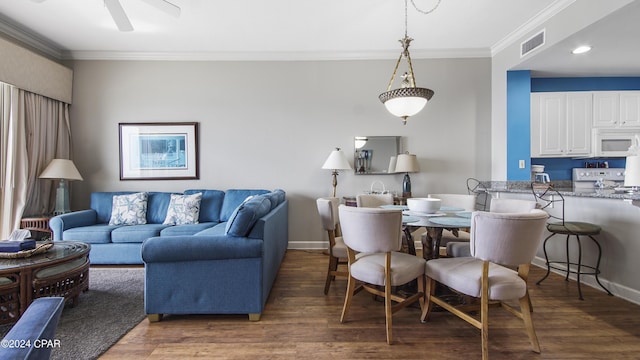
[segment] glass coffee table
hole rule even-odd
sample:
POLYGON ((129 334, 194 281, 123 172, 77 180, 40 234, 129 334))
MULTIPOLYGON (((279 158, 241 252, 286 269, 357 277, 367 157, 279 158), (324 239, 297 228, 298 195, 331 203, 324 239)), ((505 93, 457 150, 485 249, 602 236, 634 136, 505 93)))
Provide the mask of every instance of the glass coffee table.
POLYGON ((72 306, 76 304, 80 293, 88 290, 89 278, 89 259, 90 245, 85 243, 72 241, 56 241, 46 252, 23 258, 0 258, 0 324, 15 322, 35 298, 55 296, 64 297, 66 301, 71 300, 72 306))

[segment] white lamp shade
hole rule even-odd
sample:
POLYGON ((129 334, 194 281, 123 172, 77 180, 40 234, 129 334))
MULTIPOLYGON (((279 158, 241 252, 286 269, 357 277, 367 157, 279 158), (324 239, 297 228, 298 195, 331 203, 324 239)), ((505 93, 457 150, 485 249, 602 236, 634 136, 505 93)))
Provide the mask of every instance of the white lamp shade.
POLYGON ((416 172, 420 170, 416 155, 414 154, 400 154, 397 156, 395 172, 403 173, 416 172))
POLYGON ((397 117, 401 117, 403 118, 412 116, 420 112, 424 108, 427 103, 427 99, 422 97, 398 97, 387 100, 384 104, 387 110, 392 114, 397 117))
POLYGON ((77 180, 84 180, 72 161, 67 159, 53 159, 45 169, 40 175, 40 178, 47 179, 54 179, 77 180))
POLYGON ((341 170, 352 169, 352 168, 347 159, 344 153, 341 150, 337 149, 333 150, 321 168, 324 169, 341 170))
POLYGON ((626 159, 624 186, 633 187, 640 186, 640 156, 636 155, 634 156, 627 156, 626 159))

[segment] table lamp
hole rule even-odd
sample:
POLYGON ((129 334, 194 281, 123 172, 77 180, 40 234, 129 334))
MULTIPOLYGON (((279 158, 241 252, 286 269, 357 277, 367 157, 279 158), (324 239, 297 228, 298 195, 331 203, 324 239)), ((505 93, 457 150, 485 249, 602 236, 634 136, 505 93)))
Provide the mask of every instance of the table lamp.
POLYGON ((624 187, 630 187, 632 188, 628 191, 633 193, 638 192, 640 185, 640 155, 635 155, 631 156, 627 156, 626 159, 625 171, 624 182, 624 187))
POLYGON ((58 215, 70 212, 69 203, 69 194, 67 184, 67 180, 83 180, 83 179, 72 161, 67 159, 53 159, 41 174, 39 177, 43 179, 60 179, 59 186, 56 191, 56 204, 54 212, 54 215, 58 215))
POLYGON ((341 148, 337 148, 332 151, 322 167, 322 169, 329 169, 333 170, 332 174, 333 178, 333 197, 336 197, 336 193, 337 181, 338 170, 348 170, 352 168, 347 159, 345 155, 340 149, 341 148))
POLYGON ((409 175, 410 172, 419 172, 419 167, 416 156, 415 154, 411 154, 407 153, 397 155, 396 166, 395 171, 399 173, 404 172, 405 174, 403 180, 403 197, 407 198, 411 197, 411 183, 409 175))

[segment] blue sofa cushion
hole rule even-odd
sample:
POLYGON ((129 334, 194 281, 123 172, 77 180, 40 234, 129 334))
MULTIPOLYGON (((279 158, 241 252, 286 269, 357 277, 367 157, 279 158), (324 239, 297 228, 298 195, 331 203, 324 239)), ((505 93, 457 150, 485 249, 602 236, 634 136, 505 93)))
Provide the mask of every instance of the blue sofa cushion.
POLYGON ((111 217, 111 213, 113 204, 113 198, 114 196, 130 194, 135 193, 131 191, 123 191, 121 192, 95 192, 91 193, 90 208, 96 211, 96 223, 101 224, 108 224, 111 217))
POLYGON ((195 236, 224 236, 226 232, 226 227, 227 223, 220 223, 216 225, 196 233, 195 236))
POLYGON ((96 225, 84 226, 72 228, 63 231, 63 240, 73 240, 92 244, 103 243, 111 243, 111 232, 121 226, 112 226, 104 224, 98 224, 96 225))
POLYGON ((188 224, 177 226, 170 226, 160 231, 160 236, 170 236, 189 235, 193 235, 208 229, 217 225, 219 223, 208 222, 204 222, 206 223, 188 224))
POLYGON ((202 197, 202 193, 196 193, 187 195, 171 194, 170 198, 170 202, 167 210, 167 214, 163 224, 168 225, 176 225, 197 224, 199 221, 200 206, 202 197))
POLYGON ((148 194, 145 192, 136 193, 125 195, 118 195, 113 197, 112 206, 111 217, 109 221, 109 225, 133 225, 146 224, 148 194))
POLYGON ((200 206, 199 222, 204 223, 208 222, 219 223, 220 221, 220 215, 223 202, 225 197, 225 192, 218 190, 206 190, 188 190, 184 191, 184 195, 189 195, 197 193, 202 193, 201 205, 200 206))
POLYGON ((264 195, 255 196, 240 204, 236 210, 234 211, 226 225, 225 234, 230 236, 243 237, 247 235, 257 220, 271 211, 271 202, 268 197, 264 195))
POLYGON ((170 202, 172 193, 168 192, 148 192, 148 206, 146 220, 147 218, 147 224, 162 224, 166 218, 168 209, 170 202))
POLYGON ((155 224, 147 224, 143 225, 123 226, 113 230, 111 234, 111 241, 114 243, 141 243, 148 238, 153 237, 160 236, 160 232, 169 225, 155 224))
POLYGON ((224 200, 222 205, 220 217, 220 222, 227 222, 231 217, 231 216, 241 203, 246 200, 250 196, 260 195, 270 192, 267 190, 250 190, 234 189, 230 189, 225 192, 224 200))

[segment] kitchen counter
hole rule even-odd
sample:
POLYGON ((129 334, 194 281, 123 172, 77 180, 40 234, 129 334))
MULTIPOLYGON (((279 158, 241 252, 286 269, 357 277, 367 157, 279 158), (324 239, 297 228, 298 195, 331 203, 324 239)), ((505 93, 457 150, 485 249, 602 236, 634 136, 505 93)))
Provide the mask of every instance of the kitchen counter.
MULTIPOLYGON (((614 189, 587 189, 575 188, 572 181, 555 181, 557 182, 552 182, 556 188, 563 196, 584 197, 629 200, 640 200, 640 192, 630 194, 623 191, 617 191, 614 189)), ((489 192, 500 193, 531 193, 530 182, 520 181, 509 181, 505 182, 494 181, 486 183, 489 192)))

